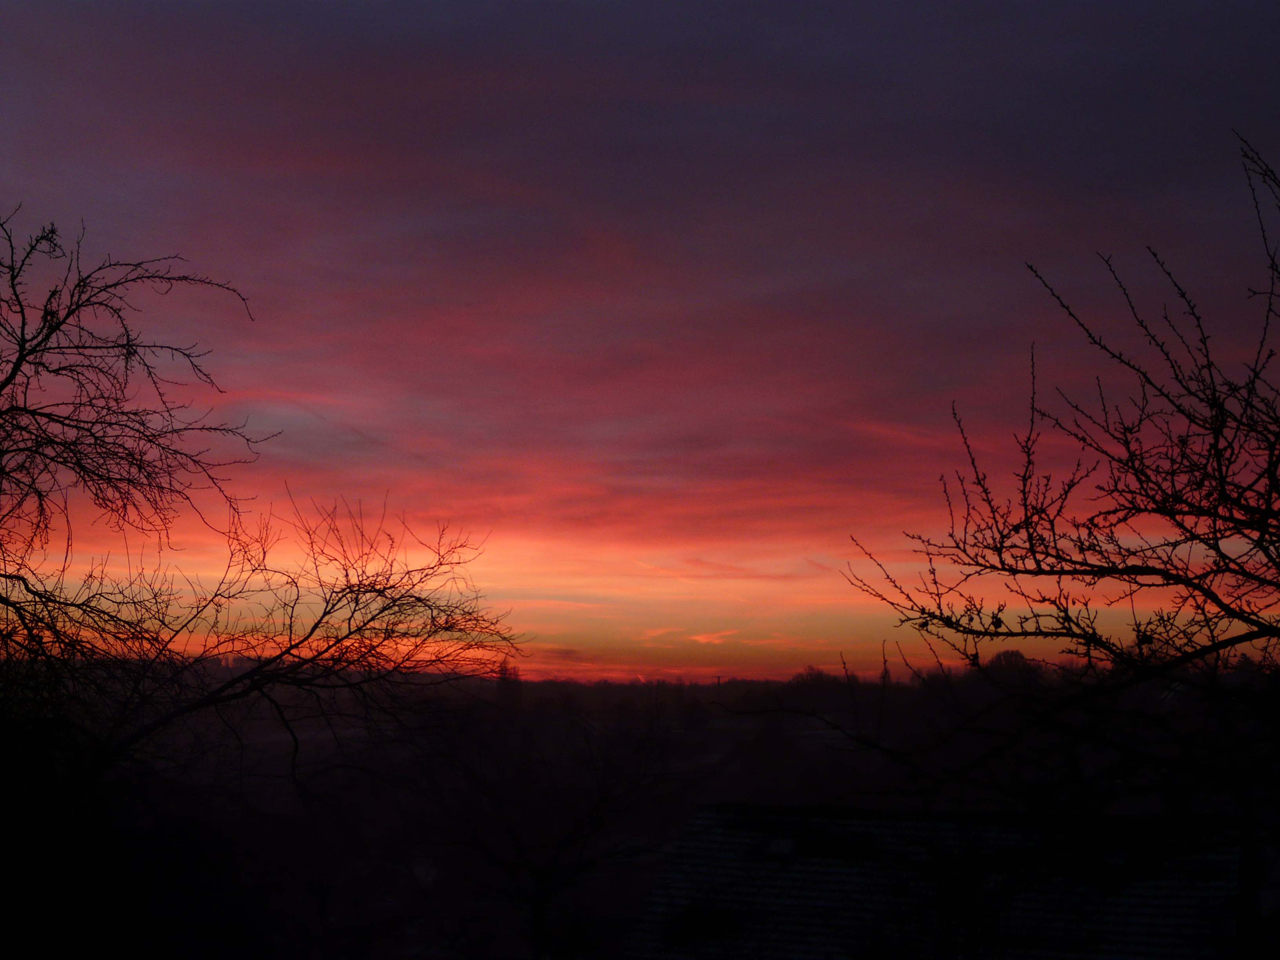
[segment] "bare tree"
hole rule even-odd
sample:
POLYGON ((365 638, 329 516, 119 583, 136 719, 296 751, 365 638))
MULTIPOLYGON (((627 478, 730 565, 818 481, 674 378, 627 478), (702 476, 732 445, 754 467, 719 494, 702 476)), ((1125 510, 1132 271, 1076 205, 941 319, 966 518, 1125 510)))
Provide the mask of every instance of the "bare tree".
POLYGON ((1030 426, 1019 442, 1020 462, 1010 484, 1003 488, 985 472, 957 416, 969 466, 943 487, 951 522, 944 536, 911 535, 925 572, 915 584, 896 578, 860 545, 879 575, 847 574, 855 587, 890 606, 930 643, 977 665, 990 644, 1049 642, 1086 666, 1146 676, 1204 664, 1219 666, 1244 653, 1271 666, 1280 648, 1280 401, 1273 363, 1272 329, 1280 302, 1280 266, 1267 218, 1280 210, 1280 177, 1246 141, 1241 149, 1267 265, 1267 282, 1251 293, 1263 310, 1256 344, 1243 359, 1232 361, 1216 348, 1198 306, 1154 250, 1150 256, 1172 290, 1178 309, 1151 316, 1141 309, 1108 258, 1103 258, 1141 340, 1137 349, 1122 349, 1080 316, 1036 270, 1031 270, 1088 340, 1131 386, 1119 396, 1109 394, 1099 377, 1096 396, 1089 402, 1059 391, 1057 406, 1040 402, 1033 389, 1030 426), (1079 449, 1075 467, 1057 475, 1040 465, 1046 430, 1079 449))
POLYGON ((942 535, 909 534, 919 566, 911 578, 893 572, 856 541, 868 566, 846 571, 853 587, 887 605, 926 642, 933 664, 907 663, 937 722, 922 734, 891 739, 854 730, 856 742, 900 761, 936 801, 1001 805, 1074 819, 1123 811, 1181 815, 1194 809, 1238 830, 1253 877, 1259 876, 1257 829, 1280 795, 1276 761, 1280 724, 1275 695, 1280 651, 1280 401, 1272 336, 1280 307, 1280 269, 1272 225, 1280 207, 1280 175, 1244 140, 1241 155, 1264 254, 1265 282, 1248 293, 1261 312, 1254 339, 1242 344, 1216 339, 1195 300, 1154 250, 1148 252, 1175 305, 1151 315, 1106 258, 1102 259, 1132 325, 1128 344, 1087 321, 1031 266, 1032 272, 1105 362, 1089 400, 1059 389, 1048 402, 1036 393, 1034 359, 1029 426, 1018 438, 1016 467, 1004 482, 987 472, 957 415, 968 466, 942 481, 950 522, 942 535), (1044 680, 1023 669, 1012 671, 1001 651, 1023 649, 1044 680))
POLYGON ((82 771, 100 771, 145 751, 192 716, 217 717, 229 724, 255 711, 283 722, 292 735, 300 718, 316 717, 335 729, 345 715, 387 708, 395 693, 459 675, 491 672, 514 642, 500 618, 488 613, 465 571, 474 548, 445 529, 423 541, 382 513, 367 518, 358 507, 297 508, 282 521, 252 521, 226 481, 228 468, 254 459, 257 442, 242 426, 214 420, 184 399, 194 388, 217 389, 198 347, 149 338, 136 327, 138 298, 179 288, 210 288, 247 302, 234 288, 188 271, 180 257, 84 264, 79 242, 66 246, 52 224, 22 241, 10 216, 0 221, 0 698, 0 723, 45 766, 67 763, 82 771), (200 512, 210 497, 226 509, 227 566, 210 582, 126 550, 124 569, 102 557, 87 562, 74 551, 73 527, 96 520, 152 545, 156 557, 182 511, 200 512))

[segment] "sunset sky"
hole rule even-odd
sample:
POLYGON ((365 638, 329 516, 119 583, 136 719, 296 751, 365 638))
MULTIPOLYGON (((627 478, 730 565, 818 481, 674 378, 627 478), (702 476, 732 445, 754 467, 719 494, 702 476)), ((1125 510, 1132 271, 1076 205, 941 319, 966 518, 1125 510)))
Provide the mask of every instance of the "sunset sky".
POLYGON ((223 298, 183 295, 149 309, 139 326, 203 344, 222 387, 218 413, 277 436, 234 481, 262 510, 295 497, 382 503, 424 529, 446 520, 485 545, 471 574, 526 642, 525 675, 593 677, 788 676, 808 664, 875 672, 893 621, 842 579, 854 535, 906 570, 904 530, 936 530, 943 519, 937 478, 962 463, 951 403, 996 465, 1025 421, 1031 344, 1044 382, 1072 386, 1093 376, 1093 357, 1024 265, 1030 260, 1103 329, 1119 328, 1121 306, 1094 252, 1110 253, 1149 305, 1168 299, 1143 251, 1157 246, 1229 340, 1258 317, 1245 288, 1263 275, 1235 130, 1279 163, 1280 3, 873 3, 521 2, 0 2, 0 207, 22 206, 18 226, 84 224, 89 256, 183 254, 197 271, 234 283, 251 301, 254 323, 223 298))

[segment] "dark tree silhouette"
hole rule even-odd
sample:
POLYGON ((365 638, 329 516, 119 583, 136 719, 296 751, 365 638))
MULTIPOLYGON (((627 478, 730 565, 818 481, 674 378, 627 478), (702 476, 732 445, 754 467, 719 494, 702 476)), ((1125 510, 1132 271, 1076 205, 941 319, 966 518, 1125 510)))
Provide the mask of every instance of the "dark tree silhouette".
POLYGON ((1280 177, 1246 141, 1241 150, 1267 267, 1266 283, 1251 292, 1263 313, 1255 347, 1241 360, 1216 347, 1196 303, 1153 249, 1150 256, 1172 290, 1178 308, 1153 317, 1141 310, 1109 259, 1103 258, 1141 339, 1137 349, 1122 349, 1082 318, 1036 270, 1031 270, 1088 340, 1131 385, 1120 397, 1109 394, 1099 378, 1096 397, 1086 401, 1058 391, 1058 404, 1042 403, 1033 390, 1030 427, 1020 439, 1020 465, 1006 490, 983 469, 957 416, 969 463, 943 491, 952 520, 944 536, 911 535, 926 570, 918 585, 897 579, 858 543, 879 576, 848 572, 853 586, 888 605, 937 649, 946 648, 977 665, 991 644, 1049 642, 1088 667, 1105 668, 1115 677, 1164 675, 1199 665, 1220 667, 1244 653, 1265 666, 1274 666, 1280 639, 1280 406, 1272 341, 1280 294, 1280 266, 1268 221, 1280 208, 1280 177), (1058 475, 1041 466, 1040 453, 1046 430, 1079 449, 1076 467, 1058 475))
POLYGON ((139 298, 180 288, 209 288, 246 302, 235 288, 188 271, 180 257, 84 264, 79 243, 66 245, 52 224, 22 241, 10 216, 0 221, 0 714, 9 741, 45 772, 100 773, 148 750, 173 748, 172 733, 193 717, 233 724, 247 716, 274 718, 290 730, 305 717, 318 717, 336 730, 345 716, 390 707, 396 692, 457 675, 490 672, 513 643, 500 618, 488 613, 466 576, 469 542, 444 530, 424 541, 383 514, 366 517, 357 506, 297 508, 282 520, 253 522, 227 483, 228 468, 253 459, 257 443, 242 426, 213 420, 185 400, 195 389, 217 389, 199 348, 147 337, 136 326, 139 298), (210 500, 228 513, 226 567, 209 582, 157 561, 147 564, 126 544, 127 563, 85 559, 73 549, 72 527, 100 521, 159 550, 184 510, 206 517, 210 500))
POLYGON ((887 732, 856 725, 850 734, 861 749, 877 751, 903 769, 926 803, 1012 810, 1067 824, 1137 814, 1237 844, 1242 853, 1236 929, 1240 944, 1257 941, 1263 931, 1260 884, 1269 871, 1264 850, 1274 837, 1270 814, 1280 797, 1276 656, 1280 653, 1280 392, 1272 340, 1280 303, 1280 272, 1273 226, 1280 207, 1280 175, 1244 140, 1241 155, 1264 254, 1265 283, 1249 292, 1261 315, 1255 339, 1241 347, 1214 338, 1197 304, 1154 250, 1148 251, 1176 306, 1149 316, 1106 257, 1103 262, 1128 312, 1134 346, 1124 346, 1087 321, 1031 266, 1033 273, 1106 363, 1092 400, 1057 391, 1053 403, 1037 397, 1033 362, 1029 427, 1018 439, 1018 466, 1004 485, 985 470, 957 415, 968 467, 942 483, 951 523, 942 536, 910 535, 922 570, 915 582, 895 575, 859 544, 872 572, 847 570, 852 586, 889 606, 926 642, 937 670, 909 663, 920 692, 911 722, 887 732), (1052 460, 1071 450, 1065 471, 1045 466, 1052 439, 1052 460))

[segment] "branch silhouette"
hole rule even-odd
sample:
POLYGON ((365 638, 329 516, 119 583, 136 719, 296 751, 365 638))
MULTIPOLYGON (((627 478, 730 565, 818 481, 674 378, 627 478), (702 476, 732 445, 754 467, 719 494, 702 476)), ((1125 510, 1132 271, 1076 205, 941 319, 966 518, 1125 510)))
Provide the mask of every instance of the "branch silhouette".
POLYGON ((0 717, 45 770, 96 776, 124 762, 172 749, 165 739, 189 718, 210 715, 229 725, 254 710, 276 717, 297 747, 296 723, 315 720, 336 732, 343 723, 393 714, 397 696, 443 679, 491 672, 515 642, 499 616, 489 613, 466 572, 475 547, 443 527, 427 540, 382 513, 368 517, 358 505, 292 505, 287 515, 253 522, 227 480, 230 468, 253 462, 264 439, 199 411, 183 397, 193 389, 218 390, 199 347, 144 336, 138 325, 140 295, 201 287, 229 295, 250 315, 246 298, 232 286, 189 271, 178 256, 86 264, 79 239, 68 247, 53 224, 22 240, 13 226, 15 214, 0 220, 0 705, 0 717), (160 561, 176 519, 189 512, 206 524, 209 498, 226 510, 227 563, 211 583, 160 561), (125 565, 100 556, 85 564, 75 556, 73 527, 97 521, 155 548, 154 562, 125 546, 125 565))

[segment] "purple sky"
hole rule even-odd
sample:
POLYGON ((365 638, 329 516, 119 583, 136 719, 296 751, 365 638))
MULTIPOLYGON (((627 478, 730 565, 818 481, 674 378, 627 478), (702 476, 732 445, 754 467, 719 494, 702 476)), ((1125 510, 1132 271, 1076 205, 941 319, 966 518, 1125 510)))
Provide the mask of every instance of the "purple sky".
POLYGON ((0 3, 1 204, 23 204, 23 223, 85 224, 90 255, 182 253, 201 271, 234 282, 252 299, 256 324, 219 300, 191 296, 156 306, 146 324, 208 346, 227 412, 279 436, 236 482, 264 507, 285 495, 384 499, 419 522, 454 521, 487 543, 474 576, 529 640, 529 672, 616 675, 788 674, 808 663, 874 665, 890 623, 840 579, 853 532, 902 561, 900 532, 938 523, 937 475, 960 463, 949 407, 956 400, 983 448, 998 457, 1023 421, 1032 342, 1046 380, 1070 385, 1092 370, 1092 359, 1024 266, 1031 260, 1105 330, 1123 319, 1094 251, 1110 252, 1150 305, 1168 298, 1144 260, 1144 244, 1157 245, 1229 339, 1257 318, 1243 294, 1261 268, 1233 129, 1280 158, 1273 93, 1280 88, 1280 7, 1272 3, 851 4, 763 3, 0 3))

